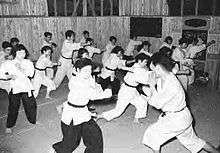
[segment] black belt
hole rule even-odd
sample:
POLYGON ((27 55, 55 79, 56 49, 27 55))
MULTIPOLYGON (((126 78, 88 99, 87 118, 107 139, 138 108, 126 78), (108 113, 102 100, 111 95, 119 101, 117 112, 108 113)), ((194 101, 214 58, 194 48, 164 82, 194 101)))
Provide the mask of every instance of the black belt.
POLYGON ((115 71, 117 69, 113 69, 106 67, 105 66, 106 69, 111 71, 115 71))
POLYGON ((128 84, 124 81, 124 84, 129 87, 134 88, 138 87, 136 86, 130 85, 128 84))
POLYGON ((64 56, 61 54, 61 58, 62 57, 65 59, 72 60, 72 58, 68 58, 64 56))
POLYGON ((83 108, 88 105, 76 105, 69 102, 67 102, 68 104, 69 105, 75 108, 83 108))
POLYGON ((186 107, 186 106, 181 109, 177 111, 172 111, 162 112, 161 116, 163 117, 167 114, 165 113, 177 113, 183 111, 186 107))
POLYGON ((42 69, 35 67, 35 69, 41 71, 45 71, 46 69, 47 68, 42 69))

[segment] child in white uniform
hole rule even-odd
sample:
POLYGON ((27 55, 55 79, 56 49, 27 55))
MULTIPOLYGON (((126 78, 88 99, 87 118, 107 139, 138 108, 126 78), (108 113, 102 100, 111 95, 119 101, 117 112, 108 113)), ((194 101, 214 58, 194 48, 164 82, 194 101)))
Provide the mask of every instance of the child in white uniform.
MULTIPOLYGON (((193 119, 189 110, 186 105, 185 97, 185 93, 181 85, 178 80, 172 72, 173 66, 174 66, 172 62, 168 57, 161 54, 155 54, 154 60, 152 62, 153 67, 153 71, 155 72, 158 79, 157 84, 157 89, 154 85, 150 87, 152 92, 152 96, 148 102, 151 105, 158 109, 161 109, 163 112, 160 116, 156 123, 149 126, 145 132, 143 139, 143 144, 149 147, 156 153, 160 153, 160 149, 163 144, 172 138, 175 137, 189 150, 193 153, 196 153, 203 149, 209 152, 217 153, 217 150, 215 148, 208 144, 203 140, 197 137, 192 126, 192 121, 193 119)), ((143 92, 145 89, 143 86, 143 92)))
POLYGON ((33 124, 36 124, 37 107, 35 98, 34 97, 32 91, 33 91, 33 87, 29 77, 32 77, 34 74, 34 68, 33 64, 30 60, 26 59, 24 59, 26 55, 27 50, 26 49, 23 45, 19 44, 14 51, 13 54, 14 59, 13 60, 9 60, 6 62, 2 64, 0 71, 0 77, 2 77, 6 79, 10 79, 10 84, 11 90, 9 94, 8 119, 7 117, 6 133, 10 133, 12 132, 11 127, 15 126, 18 114, 21 101, 22 101, 28 121, 33 124))
POLYGON ((51 79, 51 78, 46 75, 46 72, 47 68, 51 68, 55 65, 59 65, 56 63, 52 63, 51 59, 50 61, 50 57, 52 49, 52 48, 48 46, 44 46, 41 50, 41 54, 42 54, 39 58, 35 65, 35 74, 32 82, 34 87, 34 96, 37 97, 41 86, 42 85, 46 86, 47 88, 46 98, 50 98, 49 94, 51 93, 49 92, 56 89, 54 82, 51 79))
POLYGON ((143 96, 139 94, 136 88, 139 83, 141 83, 147 85, 152 82, 151 81, 152 77, 152 72, 149 71, 145 69, 148 59, 151 58, 143 53, 141 54, 140 54, 135 57, 136 61, 136 62, 130 69, 131 71, 126 74, 124 78, 124 83, 122 84, 118 94, 118 99, 116 103, 116 107, 113 109, 109 111, 104 112, 100 115, 97 117, 102 118, 104 118, 109 121, 120 116, 125 110, 128 105, 131 104, 135 106, 136 108, 136 112, 134 122, 139 122, 138 119, 146 117, 147 107, 147 97, 143 96))
POLYGON ((73 66, 72 65, 72 60, 76 60, 74 59, 76 58, 78 49, 82 47, 81 46, 80 43, 76 43, 74 42, 75 38, 75 33, 71 30, 67 30, 65 34, 66 40, 64 40, 59 61, 61 65, 61 66, 58 67, 54 80, 57 89, 61 83, 66 75, 67 75, 68 79, 70 79, 72 75, 73 66))

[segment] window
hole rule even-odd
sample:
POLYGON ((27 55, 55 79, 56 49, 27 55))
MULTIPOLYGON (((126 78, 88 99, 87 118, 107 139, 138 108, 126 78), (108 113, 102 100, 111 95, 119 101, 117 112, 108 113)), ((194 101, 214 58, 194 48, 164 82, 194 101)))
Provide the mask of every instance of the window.
MULTIPOLYGON (((199 15, 212 15, 213 0, 199 0, 198 16, 199 15)), ((216 0, 218 1, 220 0, 216 0)))
POLYGON ((183 7, 183 15, 195 15, 196 1, 197 0, 184 0, 183 7))

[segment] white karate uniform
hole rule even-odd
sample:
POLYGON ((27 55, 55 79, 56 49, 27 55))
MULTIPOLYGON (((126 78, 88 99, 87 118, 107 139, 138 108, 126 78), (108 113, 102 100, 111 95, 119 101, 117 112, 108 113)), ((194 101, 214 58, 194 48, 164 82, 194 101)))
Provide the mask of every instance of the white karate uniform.
POLYGON ((46 86, 48 91, 54 90, 56 89, 55 84, 46 74, 46 71, 47 67, 52 67, 53 65, 52 61, 50 61, 50 59, 46 57, 44 56, 46 55, 41 55, 35 65, 35 74, 32 82, 34 87, 34 96, 37 97, 41 86, 42 85, 46 86))
MULTIPOLYGON (((180 47, 176 47, 173 52, 172 57, 173 60, 180 62, 180 69, 181 67, 183 68, 179 70, 185 70, 189 69, 189 68, 183 65, 186 61, 185 56, 185 51, 180 49, 180 47)), ((177 77, 181 83, 183 87, 185 90, 186 91, 187 91, 188 83, 188 76, 186 75, 178 75, 177 77)))
POLYGON ((143 54, 147 54, 146 55, 151 57, 153 54, 145 50, 144 49, 143 47, 139 52, 138 54, 145 53, 143 54))
POLYGON ((77 76, 73 76, 69 82, 69 87, 70 91, 68 95, 68 100, 69 101, 64 103, 62 117, 61 116, 61 121, 67 125, 70 125, 71 121, 73 121, 73 126, 78 125, 91 119, 91 113, 86 105, 88 104, 89 100, 101 99, 110 97, 112 94, 110 89, 105 89, 107 90, 103 91, 99 84, 98 85, 92 77, 88 78, 90 79, 85 79, 81 77, 76 75, 77 76), (68 104, 69 103, 77 106, 81 106, 80 108, 78 107, 73 107, 68 104))
POLYGON ((85 49, 87 49, 89 53, 89 58, 92 59, 93 55, 96 53, 100 54, 101 52, 102 51, 98 48, 96 48, 92 46, 86 46, 85 49))
POLYGON ((133 68, 133 72, 127 72, 126 76, 124 78, 125 83, 122 84, 118 94, 118 99, 116 103, 116 107, 113 109, 102 113, 103 117, 107 120, 109 121, 120 116, 125 110, 128 105, 131 104, 135 106, 136 107, 136 111, 135 118, 142 118, 146 117, 147 107, 147 101, 148 101, 147 97, 144 96, 139 94, 136 88, 136 86, 140 83, 145 84, 149 84, 150 80, 150 75, 153 72, 147 71, 143 68, 142 68, 136 63, 135 63, 132 68, 133 68))
POLYGON ((140 45, 143 43, 140 41, 135 41, 131 39, 130 40, 127 47, 126 48, 124 55, 129 56, 134 56, 134 52, 135 46, 140 45))
MULTIPOLYGON (((193 44, 190 48, 189 46, 186 56, 186 57, 191 59, 195 58, 195 55, 201 51, 205 49, 206 49, 206 45, 204 44, 200 44, 202 45, 197 45, 193 46, 193 44)), ((191 73, 190 77, 189 75, 188 78, 189 84, 192 84, 194 81, 195 77, 195 73, 193 69, 190 69, 191 73)))
POLYGON ((176 78, 174 74, 170 73, 166 80, 162 84, 161 79, 158 80, 157 85, 157 91, 154 92, 148 103, 158 109, 161 109, 166 114, 160 116, 158 120, 147 128, 144 134, 142 142, 146 145, 150 147, 154 150, 159 150, 160 146, 172 138, 175 137, 189 150, 193 153, 197 153, 202 149, 205 144, 205 141, 197 137, 192 127, 192 118, 191 114, 189 110, 186 106, 185 98, 185 94, 183 89, 177 78, 176 78))
POLYGON ((59 61, 61 64, 62 65, 58 67, 57 70, 54 80, 56 87, 58 87, 61 83, 65 76, 67 75, 68 79, 70 79, 72 75, 73 66, 72 63, 72 57, 75 58, 76 58, 77 54, 77 52, 74 52, 73 54, 73 50, 79 50, 81 47, 80 43, 74 43, 68 40, 65 40, 63 43, 63 45, 61 51, 61 55, 59 61))
MULTIPOLYGON (((10 86, 10 82, 5 80, 2 78, 0 78, 0 88, 5 90, 9 93, 11 89, 10 86)), ((3 51, 0 51, 0 67, 1 69, 1 65, 5 62, 7 61, 5 57, 6 55, 7 54, 3 51)))
POLYGON ((113 43, 109 42, 106 46, 106 49, 103 54, 102 59, 102 63, 104 66, 106 62, 110 55, 112 50, 112 49, 116 46, 111 44, 113 43))
POLYGON ((16 76, 15 80, 10 80, 10 86, 12 90, 12 93, 15 94, 25 92, 27 92, 29 97, 33 96, 32 95, 31 91, 34 89, 32 84, 29 78, 27 77, 32 77, 34 74, 34 68, 33 64, 30 60, 26 59, 21 60, 23 61, 19 61, 16 59, 12 60, 9 60, 5 62, 1 65, 0 74, 0 78, 6 78, 6 73, 8 73, 10 75, 14 75, 16 76), (17 66, 18 64, 23 70, 22 72, 17 66))
POLYGON ((116 54, 112 53, 113 54, 110 54, 108 59, 106 61, 104 66, 101 71, 100 78, 101 76, 104 80, 105 79, 109 77, 111 78, 111 81, 113 81, 115 77, 115 71, 118 67, 119 69, 121 65, 125 66, 125 62, 127 61, 120 59, 119 56, 118 58, 116 54))

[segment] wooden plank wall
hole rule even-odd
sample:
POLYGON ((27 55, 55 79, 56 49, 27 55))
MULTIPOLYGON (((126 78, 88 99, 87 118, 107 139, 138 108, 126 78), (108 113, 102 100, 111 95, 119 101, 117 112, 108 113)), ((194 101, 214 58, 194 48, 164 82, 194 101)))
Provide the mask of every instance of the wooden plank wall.
POLYGON ((12 37, 18 37, 21 41, 28 49, 31 55, 32 55, 32 59, 36 60, 39 57, 40 53, 39 51, 44 37, 43 34, 46 30, 53 33, 53 41, 58 44, 58 48, 55 54, 55 59, 57 59, 64 39, 65 31, 71 29, 76 32, 77 36, 76 37, 78 42, 82 36, 82 31, 87 30, 89 31, 91 36, 96 42, 98 47, 102 49, 108 42, 110 36, 113 35, 118 38, 118 44, 125 47, 129 40, 130 30, 130 17, 52 17, 48 18, 40 17, 28 17, 24 18, 0 18, 0 28, 1 26, 0 33, 1 31, 0 40, 0 45, 3 41, 8 40, 12 37))
POLYGON ((168 4, 167 6, 166 0, 119 0, 119 15, 153 15, 168 15, 168 4))
POLYGON ((15 2, 7 3, 0 3, 0 16, 8 16, 6 15, 15 16, 24 16, 33 15, 38 16, 36 15, 43 16, 47 16, 48 14, 47 0, 16 0, 15 2))

